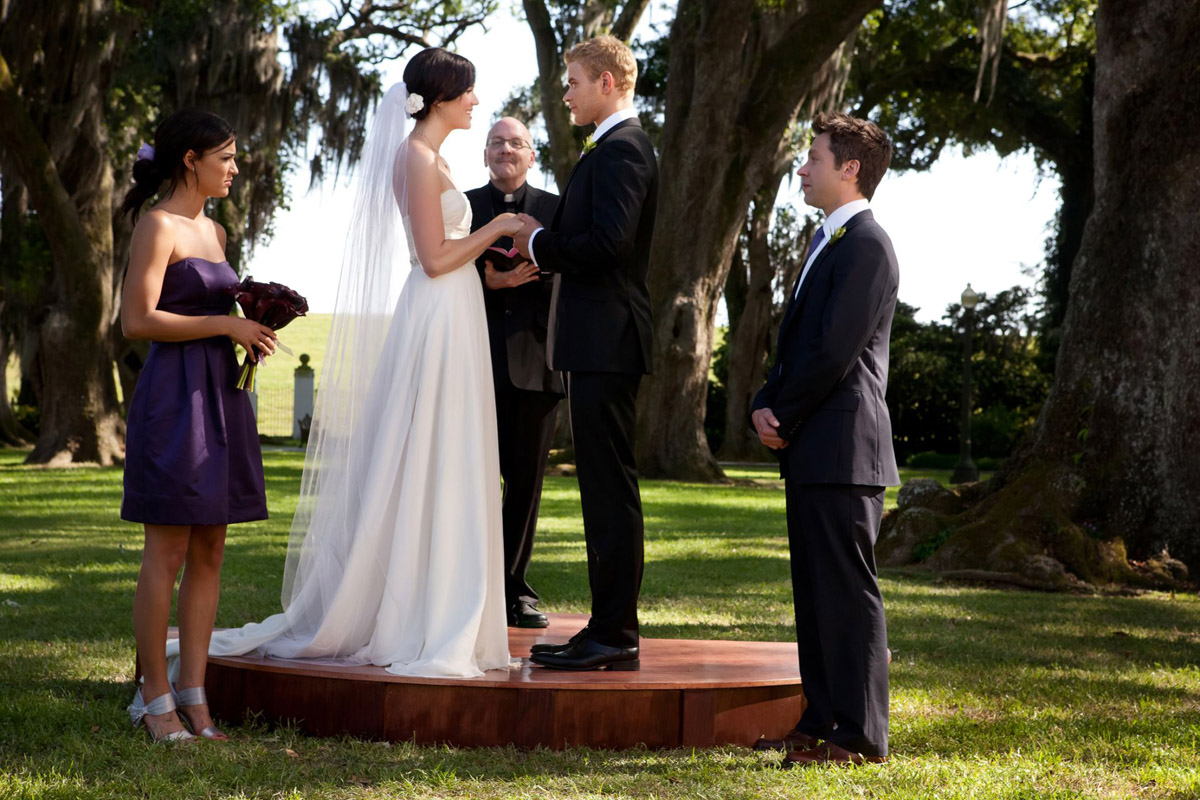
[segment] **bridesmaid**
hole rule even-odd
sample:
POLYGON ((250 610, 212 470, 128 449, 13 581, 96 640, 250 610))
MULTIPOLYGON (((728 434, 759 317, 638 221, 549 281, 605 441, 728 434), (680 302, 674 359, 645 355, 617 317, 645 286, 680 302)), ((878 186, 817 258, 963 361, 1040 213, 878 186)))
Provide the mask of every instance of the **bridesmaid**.
POLYGON ((223 291, 239 279, 224 257, 226 231, 203 213, 207 199, 227 196, 236 173, 235 131, 221 117, 191 108, 171 115, 156 130, 154 146, 143 145, 133 169, 135 182, 121 208, 136 221, 122 300, 121 325, 126 338, 151 340, 150 352, 129 404, 122 519, 145 524, 145 545, 134 601, 134 631, 144 679, 129 709, 134 725, 144 724, 155 741, 228 738, 213 725, 204 691, 207 652, 218 603, 219 579, 227 524, 267 518, 262 464, 255 422, 247 393, 234 388, 238 370, 233 343, 264 357, 274 351, 275 333, 263 324, 229 315, 234 299, 223 291), (176 686, 170 684, 164 655, 174 582, 185 563, 178 599, 181 663, 176 686), (157 193, 162 198, 137 220, 143 204, 157 193))

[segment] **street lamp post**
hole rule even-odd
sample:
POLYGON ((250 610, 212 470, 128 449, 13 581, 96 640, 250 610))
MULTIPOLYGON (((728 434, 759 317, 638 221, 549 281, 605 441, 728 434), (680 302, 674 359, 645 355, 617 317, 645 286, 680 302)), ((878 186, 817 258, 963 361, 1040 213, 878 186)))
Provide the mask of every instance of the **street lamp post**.
POLYGON ((968 284, 961 296, 961 304, 964 310, 963 371, 961 406, 960 457, 951 478, 951 483, 956 484, 979 481, 979 470, 971 458, 971 422, 972 370, 971 359, 973 343, 974 319, 974 310, 980 297, 968 284))

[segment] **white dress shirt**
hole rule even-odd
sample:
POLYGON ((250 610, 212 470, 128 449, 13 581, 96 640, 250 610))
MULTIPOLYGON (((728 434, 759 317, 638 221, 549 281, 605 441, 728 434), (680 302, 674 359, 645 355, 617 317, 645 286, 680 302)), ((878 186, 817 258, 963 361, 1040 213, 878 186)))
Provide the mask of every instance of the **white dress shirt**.
POLYGON ((593 141, 597 141, 619 123, 637 116, 637 111, 632 107, 616 111, 599 124, 591 136, 593 141))
POLYGON ((800 277, 797 283, 793 297, 798 296, 800 287, 812 266, 820 254, 829 244, 835 230, 843 226, 859 213, 869 209, 869 201, 863 197, 843 205, 827 216, 821 227, 824 233, 824 237, 806 261, 800 277))
MULTIPOLYGON (((593 142, 597 141, 619 123, 637 116, 635 108, 629 107, 617 111, 608 116, 604 121, 600 123, 590 137, 593 142)), ((531 233, 528 246, 534 265, 538 265, 536 256, 533 250, 533 242, 538 233, 542 231, 544 227, 540 227, 531 233)))

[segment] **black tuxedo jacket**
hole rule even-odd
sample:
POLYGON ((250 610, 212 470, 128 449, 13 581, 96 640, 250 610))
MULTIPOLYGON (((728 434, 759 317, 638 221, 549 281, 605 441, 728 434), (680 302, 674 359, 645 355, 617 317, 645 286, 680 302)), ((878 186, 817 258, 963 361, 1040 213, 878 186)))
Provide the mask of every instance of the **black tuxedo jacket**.
POLYGON ((553 221, 533 239, 532 250, 540 269, 556 272, 558 300, 551 319, 555 329, 550 363, 556 370, 585 372, 650 373, 652 365, 652 319, 647 277, 658 190, 658 167, 651 143, 635 117, 617 124, 600 139, 592 150, 581 157, 572 171, 553 221))
MULTIPOLYGON (((546 342, 553 282, 547 278, 510 289, 490 290, 484 285, 484 296, 495 381, 501 386, 504 380, 519 389, 565 394, 561 374, 548 369, 546 342)), ((494 208, 490 188, 486 185, 466 192, 472 211, 472 232, 486 225, 502 210, 494 208)), ((558 195, 526 185, 522 211, 540 219, 552 219, 558 204, 558 195)), ((511 237, 501 237, 494 244, 507 250, 513 246, 511 237)), ((475 262, 482 281, 487 251, 475 262)))
POLYGON ((791 299, 780 327, 775 364, 751 409, 770 408, 780 422, 779 434, 789 445, 779 452, 782 476, 797 483, 882 486, 899 484, 888 409, 885 401, 891 324, 897 299, 899 267, 889 238, 867 209, 850 218, 841 238, 826 245, 804 279, 798 295, 791 299))

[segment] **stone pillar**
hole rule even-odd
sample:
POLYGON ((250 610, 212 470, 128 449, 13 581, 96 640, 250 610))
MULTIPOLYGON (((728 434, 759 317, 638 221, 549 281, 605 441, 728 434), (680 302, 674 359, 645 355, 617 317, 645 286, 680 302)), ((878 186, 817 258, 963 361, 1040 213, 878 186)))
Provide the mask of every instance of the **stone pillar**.
POLYGON ((314 370, 307 365, 311 357, 307 354, 300 354, 301 365, 295 369, 293 409, 293 438, 306 440, 314 409, 314 401, 315 375, 314 370))

